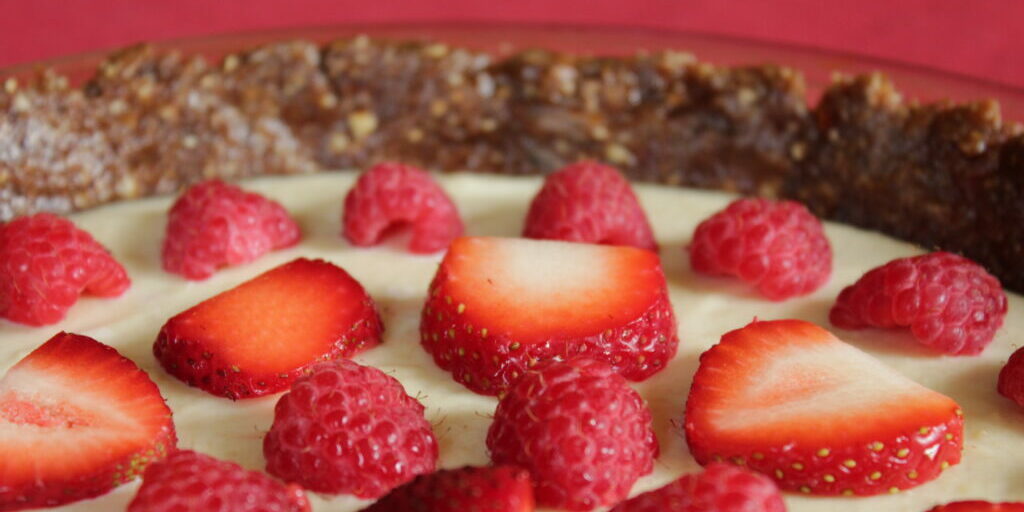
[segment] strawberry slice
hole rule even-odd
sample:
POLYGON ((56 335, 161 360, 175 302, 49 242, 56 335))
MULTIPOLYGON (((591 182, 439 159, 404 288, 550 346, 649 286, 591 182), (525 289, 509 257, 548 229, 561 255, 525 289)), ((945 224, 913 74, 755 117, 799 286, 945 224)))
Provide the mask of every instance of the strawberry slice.
POLYGON ((1024 512, 1024 503, 1019 502, 1009 503, 994 503, 983 501, 971 500, 973 501, 961 501, 935 507, 927 511, 930 512, 1024 512))
POLYGON ((287 389, 305 368, 317 362, 350 356, 380 343, 382 326, 373 301, 358 282, 342 269, 326 261, 301 258, 275 268, 237 287, 215 296, 171 318, 163 327, 154 345, 154 353, 167 372, 192 386, 232 399, 257 397, 287 389))
POLYGON ((579 355, 608 362, 627 379, 642 380, 662 369, 675 353, 678 342, 675 317, 670 304, 659 257, 651 251, 623 246, 607 246, 556 241, 503 238, 466 237, 454 240, 433 281, 421 320, 421 342, 442 369, 450 371, 458 382, 481 394, 501 394, 529 367, 543 360, 570 358, 579 355))
POLYGON ((725 459, 774 477, 780 488, 821 495, 868 495, 898 492, 934 479, 946 468, 960 461, 963 438, 961 410, 952 399, 923 387, 888 368, 870 356, 846 344, 818 326, 799 320, 759 321, 725 334, 720 343, 703 354, 686 404, 685 433, 692 453, 700 464, 725 459))
POLYGON ((0 382, 0 511, 55 506, 101 495, 141 474, 148 464, 163 457, 176 446, 176 437, 170 411, 156 386, 144 372, 114 349, 88 337, 60 332, 12 367, 0 382))

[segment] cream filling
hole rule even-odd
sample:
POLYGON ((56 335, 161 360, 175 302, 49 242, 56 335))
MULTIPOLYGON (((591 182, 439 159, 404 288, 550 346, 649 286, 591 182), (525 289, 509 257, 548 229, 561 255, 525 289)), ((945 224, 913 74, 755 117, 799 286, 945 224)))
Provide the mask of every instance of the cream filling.
MULTIPOLYGON (((83 298, 62 323, 40 329, 0 322, 0 372, 60 330, 86 334, 113 346, 151 374, 173 411, 181 446, 235 461, 251 469, 263 469, 262 440, 272 421, 276 396, 233 402, 193 389, 165 373, 152 356, 152 344, 161 326, 170 317, 208 297, 299 256, 328 259, 346 269, 367 288, 380 309, 387 330, 383 344, 356 357, 359 362, 384 369, 399 379, 410 395, 421 397, 440 444, 440 468, 488 464, 484 438, 497 400, 469 392, 438 368, 419 346, 418 320, 425 293, 442 255, 418 256, 406 254, 396 242, 369 249, 352 248, 339 236, 342 199, 354 180, 352 173, 330 173, 307 176, 250 180, 243 186, 284 203, 300 224, 304 235, 300 245, 265 256, 253 264, 223 270, 204 282, 189 282, 161 270, 159 256, 166 214, 172 199, 165 197, 117 204, 74 215, 73 220, 107 246, 126 267, 134 283, 127 294, 115 300, 83 298)), ((800 318, 827 327, 843 339, 872 354, 911 379, 954 398, 966 411, 965 459, 933 482, 899 494, 865 498, 820 498, 786 495, 787 508, 794 512, 825 511, 922 512, 936 504, 961 499, 1024 500, 1024 462, 1024 413, 995 392, 997 373, 1024 334, 1024 318, 1014 313, 1024 307, 1022 297, 1010 294, 1007 322, 983 355, 976 357, 940 357, 918 348, 907 334, 874 330, 844 332, 830 326, 826 316, 838 292, 869 269, 892 259, 920 253, 916 247, 881 235, 831 223, 825 226, 835 254, 834 271, 827 285, 810 296, 778 303, 764 300, 738 281, 693 275, 683 250, 699 221, 728 204, 731 195, 638 184, 636 190, 655 230, 679 326, 680 352, 665 370, 636 387, 652 408, 662 453, 653 472, 634 485, 633 494, 657 488, 682 474, 698 470, 677 427, 699 354, 718 341, 721 335, 754 319, 800 318)), ((541 179, 454 174, 439 179, 458 205, 470 235, 519 236, 530 199, 540 187, 541 179)), ((119 487, 105 496, 59 508, 78 512, 123 510, 140 485, 136 482, 119 487)), ((311 495, 314 511, 354 512, 367 504, 354 498, 311 495)))

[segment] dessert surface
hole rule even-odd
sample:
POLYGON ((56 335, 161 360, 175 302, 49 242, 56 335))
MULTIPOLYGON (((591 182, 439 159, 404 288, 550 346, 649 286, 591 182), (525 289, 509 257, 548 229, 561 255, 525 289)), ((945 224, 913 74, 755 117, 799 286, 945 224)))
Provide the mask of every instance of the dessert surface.
MULTIPOLYGON (((471 392, 438 367, 420 345, 419 322, 424 299, 443 253, 417 256, 404 251, 404 239, 369 248, 352 247, 340 236, 342 200, 357 176, 350 173, 327 173, 302 177, 254 179, 241 185, 280 202, 297 220, 303 236, 299 245, 268 254, 250 264, 221 270, 206 281, 190 282, 160 269, 160 250, 170 197, 125 202, 75 214, 72 220, 112 251, 131 276, 133 286, 118 299, 83 298, 61 323, 39 329, 6 322, 0 324, 0 372, 60 330, 86 334, 114 347, 149 373, 169 402, 180 441, 178 446, 240 463, 250 469, 264 470, 262 441, 273 419, 273 407, 280 395, 231 402, 190 387, 166 373, 152 354, 153 341, 167 319, 203 300, 296 257, 323 258, 341 266, 363 285, 379 307, 385 330, 382 344, 357 355, 354 360, 381 369, 401 381, 409 395, 420 399, 439 442, 441 468, 488 464, 485 439, 498 399, 471 392)), ((683 248, 689 243, 697 223, 728 203, 732 195, 636 184, 636 193, 653 226, 679 328, 679 352, 663 372, 633 387, 650 403, 661 451, 653 472, 634 485, 633 494, 656 488, 697 468, 683 437, 681 418, 698 357, 725 333, 757 319, 796 318, 816 323, 915 381, 954 399, 964 409, 965 427, 963 462, 946 470, 937 480, 898 494, 863 498, 785 497, 788 509, 795 512, 924 511, 935 505, 968 497, 1010 502, 1024 499, 1019 483, 1024 474, 1014 450, 1024 435, 1024 416, 1016 405, 995 393, 997 375, 1024 332, 1024 318, 1012 313, 987 350, 977 357, 945 357, 918 345, 908 333, 879 330, 842 331, 829 324, 828 313, 840 290, 877 265, 921 251, 909 244, 831 222, 824 227, 834 252, 834 269, 826 285, 809 296, 771 303, 733 279, 694 275, 683 248)), ((454 174, 437 178, 460 210, 468 235, 519 236, 530 201, 542 184, 541 179, 454 174)), ((79 512, 122 510, 138 489, 138 482, 121 486, 105 496, 56 509, 79 512)), ((314 511, 357 511, 368 503, 351 497, 330 498, 309 493, 314 511)), ((1009 294, 1010 311, 1024 307, 1022 297, 1009 294)))

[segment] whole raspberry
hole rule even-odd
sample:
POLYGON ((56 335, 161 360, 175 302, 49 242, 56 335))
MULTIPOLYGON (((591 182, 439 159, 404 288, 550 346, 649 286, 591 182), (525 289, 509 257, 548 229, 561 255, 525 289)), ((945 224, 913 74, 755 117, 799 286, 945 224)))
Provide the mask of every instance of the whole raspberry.
POLYGON ((15 322, 36 326, 51 324, 60 321, 83 293, 104 297, 120 296, 131 284, 123 267, 88 233, 76 227, 70 220, 48 213, 38 213, 31 216, 18 218, 0 226, 0 316, 15 322))
POLYGON ((423 405, 407 395, 398 381, 375 368, 362 366, 349 360, 337 360, 316 365, 304 376, 295 381, 290 392, 283 395, 276 405, 273 425, 264 440, 264 453, 269 473, 289 482, 297 483, 312 491, 336 494, 351 494, 364 499, 377 498, 418 475, 433 472, 438 455, 437 442, 423 414, 423 405))
POLYGON ((828 280, 832 266, 832 251, 819 220, 798 202, 750 198, 735 200, 726 208, 700 223, 696 229, 689 250, 692 268, 702 274, 736 276, 755 287, 765 297, 777 301, 808 294, 818 289, 828 280))
POLYGON ((1002 324, 1007 311, 1007 299, 998 280, 979 265, 964 257, 944 252, 937 252, 919 256, 897 259, 869 271, 856 282, 842 291, 830 313, 830 320, 835 326, 846 329, 909 327, 914 337, 922 344, 951 355, 974 355, 980 353, 992 340, 995 333, 1002 324))
POLYGON ((419 476, 410 482, 393 490, 379 501, 366 508, 362 512, 530 512, 535 508, 529 472, 510 466, 493 467, 466 467, 450 470, 440 470, 434 473, 419 476))
POLYGON ((442 189, 427 172, 412 166, 389 162, 376 165, 360 177, 345 198, 343 216, 343 236, 355 246, 371 246, 377 244, 391 229, 407 226, 411 229, 412 235, 408 248, 412 253, 432 253, 447 248, 451 241, 463 233, 464 227, 455 205, 442 189))
POLYGON ((499 403, 487 436, 487 445, 494 463, 519 465, 529 470, 534 480, 537 502, 540 506, 575 510, 585 510, 614 504, 625 498, 636 480, 651 471, 659 450, 653 430, 651 413, 643 399, 606 363, 588 359, 574 359, 567 361, 540 365, 524 374, 499 403))
POLYGON ((1012 400, 1022 407, 1024 407, 1024 346, 1013 353, 999 374, 997 389, 1001 395, 1012 400))
POLYGON ((247 470, 236 464, 187 450, 182 450, 171 454, 165 459, 148 466, 137 494, 128 507, 127 512, 172 512, 193 511, 214 512, 307 512, 311 509, 302 489, 293 485, 285 485, 261 473, 247 470))
POLYGON ((546 177, 544 185, 534 198, 527 215, 523 235, 528 238, 549 239, 615 245, 626 245, 651 250, 658 250, 649 222, 628 181, 614 168, 590 161, 584 161, 569 165, 546 177))
POLYGON ((786 508, 779 490, 772 480, 760 474, 727 463, 712 463, 707 466, 702 473, 686 475, 656 490, 639 495, 614 507, 610 512, 785 512, 786 508))
POLYGON ((298 226, 281 205, 262 196, 218 180, 210 180, 190 186, 170 209, 162 253, 163 269, 193 280, 206 279, 221 267, 237 265, 253 261, 269 251, 291 246, 299 242, 300 234, 298 226))

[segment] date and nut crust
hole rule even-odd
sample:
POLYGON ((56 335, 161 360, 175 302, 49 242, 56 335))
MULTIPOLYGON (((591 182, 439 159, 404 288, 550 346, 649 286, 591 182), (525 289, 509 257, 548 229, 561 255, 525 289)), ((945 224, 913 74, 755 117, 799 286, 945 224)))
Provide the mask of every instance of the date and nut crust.
POLYGON ((435 43, 381 41, 359 36, 318 46, 305 40, 275 43, 214 62, 140 45, 111 55, 82 87, 69 87, 67 78, 45 70, 27 83, 10 79, 0 82, 0 220, 43 210, 65 213, 112 201, 170 192, 203 178, 308 173, 322 169, 361 168, 383 159, 399 160, 431 169, 530 174, 547 172, 584 157, 609 162, 636 180, 798 199, 824 217, 880 231, 929 247, 960 252, 984 264, 1010 288, 1024 291, 1024 136, 1019 125, 1002 122, 996 102, 917 105, 905 103, 884 76, 874 74, 836 80, 813 110, 808 108, 801 74, 780 66, 716 67, 682 53, 668 51, 621 58, 591 58, 532 49, 500 60, 478 51, 435 43))

